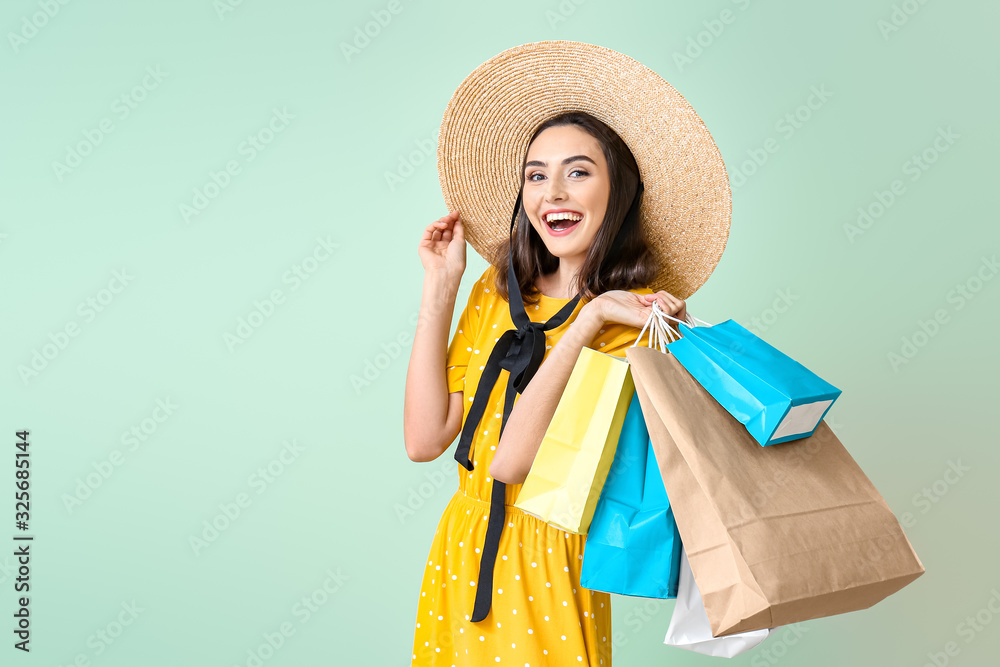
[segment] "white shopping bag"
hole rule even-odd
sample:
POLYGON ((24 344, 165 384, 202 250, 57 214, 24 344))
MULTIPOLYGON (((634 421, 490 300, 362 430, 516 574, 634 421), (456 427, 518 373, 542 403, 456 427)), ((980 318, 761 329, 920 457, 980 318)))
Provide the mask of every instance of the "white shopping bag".
POLYGON ((718 637, 713 636, 701 596, 694 578, 685 552, 682 545, 677 599, 664 642, 665 644, 711 656, 731 658, 759 645, 777 628, 757 630, 718 637))

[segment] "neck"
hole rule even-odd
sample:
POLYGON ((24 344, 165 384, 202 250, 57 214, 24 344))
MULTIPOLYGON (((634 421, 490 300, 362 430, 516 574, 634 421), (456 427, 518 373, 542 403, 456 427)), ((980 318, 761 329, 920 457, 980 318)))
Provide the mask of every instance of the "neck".
POLYGON ((546 288, 542 290, 546 295, 554 298, 569 299, 575 297, 576 291, 570 292, 573 287, 574 279, 582 266, 583 260, 579 259, 560 258, 559 264, 555 272, 545 277, 547 281, 546 288))

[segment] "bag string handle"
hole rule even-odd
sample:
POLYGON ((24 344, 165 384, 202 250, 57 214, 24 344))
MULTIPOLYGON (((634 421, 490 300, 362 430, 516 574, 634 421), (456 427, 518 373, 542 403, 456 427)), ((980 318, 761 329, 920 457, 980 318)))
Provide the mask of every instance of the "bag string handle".
POLYGON ((692 327, 700 326, 696 322, 703 326, 714 326, 693 316, 689 312, 687 315, 687 322, 682 322, 681 320, 665 314, 661 310, 660 316, 674 321, 679 323, 683 323, 692 327))
POLYGON ((649 348, 658 349, 662 352, 667 353, 666 346, 681 337, 680 333, 672 328, 667 320, 685 324, 691 327, 704 326, 714 326, 688 313, 686 313, 686 322, 666 314, 661 308, 658 301, 654 301, 650 314, 638 336, 631 346, 637 346, 647 328, 649 328, 649 348))
POLYGON ((637 337, 631 347, 637 346, 647 328, 649 329, 649 348, 658 349, 663 353, 667 353, 666 345, 680 338, 680 334, 674 330, 664 318, 675 319, 665 314, 661 309, 658 301, 654 301, 650 314, 637 337))

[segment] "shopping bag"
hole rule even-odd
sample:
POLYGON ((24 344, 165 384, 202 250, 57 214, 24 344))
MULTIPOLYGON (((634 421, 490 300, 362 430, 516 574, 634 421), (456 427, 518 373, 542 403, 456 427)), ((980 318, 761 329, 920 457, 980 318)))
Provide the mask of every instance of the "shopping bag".
POLYGON ((598 501, 587 535, 581 568, 580 583, 584 588, 617 594, 653 598, 668 599, 677 597, 681 555, 681 541, 645 424, 638 397, 633 395, 621 432, 612 464, 598 501))
POLYGON ((764 629, 732 634, 720 637, 713 637, 706 612, 686 555, 682 547, 680 557, 678 595, 664 641, 665 644, 711 656, 731 658, 757 646, 766 639, 773 630, 764 629))
POLYGON ((626 352, 650 437, 687 556, 715 636, 767 628, 867 608, 910 583, 925 570, 888 505, 824 421, 811 436, 791 444, 763 447, 689 374, 674 355, 634 347, 626 352))
MULTIPOLYGON (((517 508, 567 532, 586 535, 616 451, 623 423, 634 394, 634 385, 627 359, 602 353, 584 346, 575 364, 514 504, 517 508)), ((667 341, 656 306, 632 346, 637 346, 648 327, 650 345, 665 353, 667 341)))
POLYGON ((584 347, 581 351, 528 473, 515 501, 514 506, 562 530, 577 534, 586 534, 604 482, 612 462, 625 416, 634 393, 634 387, 628 363, 625 359, 584 347))
POLYGON ((693 377, 734 417, 746 427, 760 445, 770 445, 811 436, 842 391, 821 378, 801 364, 770 345, 731 319, 714 326, 693 318, 704 326, 677 325, 683 337, 667 346, 669 350, 693 377))

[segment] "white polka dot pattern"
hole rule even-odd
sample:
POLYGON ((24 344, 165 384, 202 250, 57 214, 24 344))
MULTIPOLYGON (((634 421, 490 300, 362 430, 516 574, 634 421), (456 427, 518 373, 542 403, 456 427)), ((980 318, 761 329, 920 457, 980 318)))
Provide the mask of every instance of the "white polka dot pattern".
MULTIPOLYGON (((474 435, 470 451, 475 461, 472 473, 455 462, 459 488, 444 510, 431 546, 419 594, 411 665, 432 666, 498 664, 533 665, 563 664, 611 665, 611 608, 609 594, 580 587, 579 579, 586 536, 567 533, 513 507, 520 485, 507 484, 505 522, 494 570, 491 612, 479 624, 469 621, 474 606, 482 547, 485 539, 492 486, 489 467, 497 448, 507 379, 502 375, 489 398, 496 411, 487 411, 474 435), (437 576, 469 585, 439 586, 437 576)), ((483 370, 480 359, 488 359, 498 335, 513 328, 508 307, 493 288, 496 269, 490 266, 475 283, 446 354, 448 392, 463 392, 466 418, 483 370)), ((621 358, 636 339, 639 329, 608 322, 589 347, 621 358)), ((531 321, 546 321, 568 301, 541 296, 538 305, 527 309, 531 321)), ((546 356, 556 345, 568 327, 567 322, 547 333, 546 356)), ((572 322, 582 307, 581 302, 568 322, 572 322)), ((633 292, 652 293, 648 288, 633 292)))

